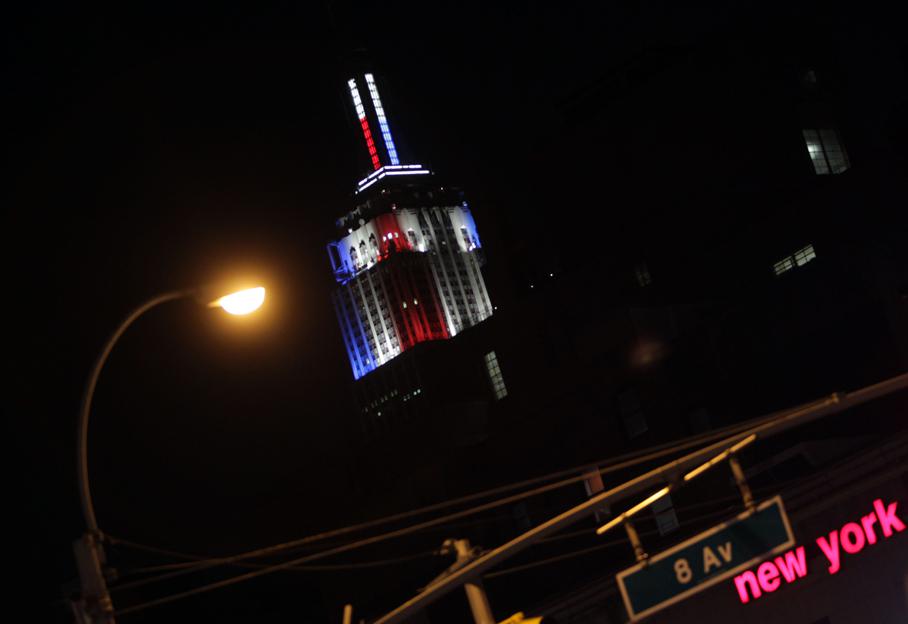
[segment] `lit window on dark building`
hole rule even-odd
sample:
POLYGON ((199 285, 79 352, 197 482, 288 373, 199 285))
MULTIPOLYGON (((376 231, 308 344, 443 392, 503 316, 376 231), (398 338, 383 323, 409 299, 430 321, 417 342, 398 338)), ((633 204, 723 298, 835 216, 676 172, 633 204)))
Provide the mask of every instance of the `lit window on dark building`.
POLYGON ((790 255, 773 264, 773 269, 776 276, 780 275, 796 267, 801 267, 817 257, 814 248, 812 244, 809 244, 790 255))
POLYGON ((794 268, 793 258, 789 256, 773 264, 774 271, 777 276, 793 268, 794 268))
POLYGON ((841 143, 837 132, 833 129, 804 129, 803 135, 816 175, 838 174, 848 169, 850 165, 847 154, 841 143))
POLYGON ((646 263, 639 263, 635 268, 635 275, 637 282, 640 287, 644 287, 652 283, 652 278, 646 263))
POLYGON ((804 83, 808 86, 815 86, 818 81, 816 71, 812 69, 806 72, 803 77, 804 83))
POLYGON ((816 257, 816 256, 812 243, 795 252, 794 259, 796 265, 800 267, 816 257))
POLYGON ((485 355, 484 360, 489 377, 496 400, 501 400, 507 396, 507 391, 498 362, 496 353, 492 351, 485 355))

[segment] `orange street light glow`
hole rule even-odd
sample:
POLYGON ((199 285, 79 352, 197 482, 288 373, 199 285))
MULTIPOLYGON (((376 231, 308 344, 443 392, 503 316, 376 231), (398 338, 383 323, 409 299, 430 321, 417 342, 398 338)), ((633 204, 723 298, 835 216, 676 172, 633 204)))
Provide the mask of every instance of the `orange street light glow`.
POLYGON ((265 287, 256 287, 249 289, 243 290, 224 296, 209 304, 213 307, 220 307, 230 314, 235 315, 244 315, 252 313, 256 310, 263 304, 265 297, 265 287))

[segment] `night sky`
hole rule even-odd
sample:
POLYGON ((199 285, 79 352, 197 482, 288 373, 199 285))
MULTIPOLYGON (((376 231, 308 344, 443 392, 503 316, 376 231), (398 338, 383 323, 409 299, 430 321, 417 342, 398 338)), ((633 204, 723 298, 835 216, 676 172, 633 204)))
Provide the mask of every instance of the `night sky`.
POLYGON ((332 279, 324 245, 331 236, 333 220, 349 208, 350 191, 363 172, 362 151, 347 113, 342 66, 349 52, 364 47, 391 89, 384 95, 402 150, 468 186, 495 157, 479 140, 496 121, 484 112, 488 102, 473 95, 486 77, 474 74, 469 61, 479 59, 496 16, 478 10, 461 14, 455 3, 433 13, 416 3, 388 7, 285 3, 269 7, 204 4, 189 8, 93 8, 48 4, 22 9, 5 24, 10 62, 6 87, 14 105, 8 116, 12 199, 5 204, 8 305, 13 310, 9 417, 13 496, 24 591, 37 608, 64 620, 60 586, 75 575, 69 544, 83 529, 76 488, 74 447, 77 406, 88 371, 105 338, 131 308, 152 295, 172 289, 242 278, 264 280, 270 290, 266 312, 240 322, 184 301, 164 306, 143 317, 121 340, 102 375, 92 413, 89 450, 92 487, 100 525, 112 535, 169 548, 217 554, 270 544, 370 515, 345 503, 346 448, 335 419, 345 410, 349 371, 329 297, 332 279))
POLYGON ((112 9, 48 3, 20 9, 5 21, 7 101, 8 200, 4 201, 7 324, 14 347, 8 365, 9 514, 18 520, 14 535, 24 594, 44 619, 65 618, 60 586, 75 575, 69 544, 83 530, 76 487, 74 443, 79 398, 90 367, 105 338, 132 307, 154 294, 185 286, 258 278, 270 288, 266 311, 239 322, 188 302, 168 304, 143 317, 121 341, 102 375, 92 414, 89 451, 93 490, 100 526, 112 535, 169 548, 220 555, 266 545, 369 517, 344 497, 350 472, 339 424, 351 376, 329 297, 333 282, 325 249, 334 219, 348 209, 352 187, 368 168, 345 102, 343 59, 362 48, 387 87, 382 93, 401 152, 465 187, 490 256, 492 296, 507 297, 495 257, 516 243, 519 221, 531 213, 533 166, 569 155, 548 155, 527 129, 544 127, 546 120, 530 116, 549 95, 587 70, 590 51, 630 45, 627 33, 642 32, 653 42, 671 31, 678 40, 694 38, 723 12, 710 9, 628 11, 637 25, 659 14, 644 30, 542 5, 507 9, 464 3, 289 3, 237 6, 210 3, 178 8, 122 6, 112 9), (561 64, 573 73, 559 78, 561 64))

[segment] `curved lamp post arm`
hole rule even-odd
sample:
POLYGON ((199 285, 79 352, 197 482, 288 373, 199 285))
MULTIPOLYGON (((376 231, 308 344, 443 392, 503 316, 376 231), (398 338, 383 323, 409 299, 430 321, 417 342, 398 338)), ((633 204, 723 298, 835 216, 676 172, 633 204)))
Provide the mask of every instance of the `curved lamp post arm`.
POLYGON ((82 510, 88 534, 98 535, 99 531, 91 496, 89 481, 87 456, 88 426, 92 399, 100 373, 113 348, 121 336, 132 323, 146 312, 162 303, 195 295, 196 290, 187 289, 167 293, 154 297, 133 310, 121 323, 108 339, 94 364, 84 390, 80 407, 77 456, 78 466, 78 477, 82 510))

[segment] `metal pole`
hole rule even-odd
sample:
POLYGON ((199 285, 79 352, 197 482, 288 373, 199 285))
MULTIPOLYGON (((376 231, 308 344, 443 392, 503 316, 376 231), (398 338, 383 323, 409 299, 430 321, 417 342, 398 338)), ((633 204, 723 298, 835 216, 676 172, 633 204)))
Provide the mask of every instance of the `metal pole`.
POLYGON ((132 311, 107 340, 92 369, 83 392, 79 415, 77 456, 78 464, 78 476, 80 495, 83 515, 88 532, 97 535, 99 531, 90 491, 87 458, 88 427, 91 404, 100 373, 113 348, 126 329, 138 318, 150 309, 168 301, 190 296, 195 292, 191 290, 183 290, 167 293, 153 298, 132 311))
POLYGON ((601 505, 650 489, 655 485, 670 481, 672 476, 695 467, 708 457, 737 443, 752 434, 757 434, 759 439, 770 437, 787 430, 908 387, 908 372, 846 395, 835 393, 827 397, 793 409, 755 425, 751 428, 693 452, 592 497, 585 502, 557 516, 483 555, 429 587, 397 608, 374 622, 374 624, 393 624, 404 621, 414 613, 459 586, 526 549, 543 538, 556 533, 592 514, 601 505))
POLYGON ((130 325, 145 312, 162 303, 192 295, 193 290, 180 290, 157 296, 133 310, 107 340, 92 368, 83 393, 79 413, 77 447, 77 471, 81 505, 86 529, 81 539, 74 542, 74 551, 80 578, 81 596, 76 606, 78 617, 85 622, 113 624, 114 620, 112 603, 107 587, 103 571, 105 556, 101 542, 103 538, 98 526, 90 490, 87 455, 88 427, 92 400, 100 374, 115 344, 130 325))
MULTIPOLYGON (((475 624, 496 624, 481 579, 465 583, 464 587, 473 616, 475 624)), ((459 539, 454 541, 458 562, 473 560, 473 553, 468 539, 459 539)))

